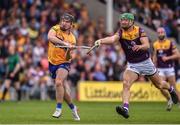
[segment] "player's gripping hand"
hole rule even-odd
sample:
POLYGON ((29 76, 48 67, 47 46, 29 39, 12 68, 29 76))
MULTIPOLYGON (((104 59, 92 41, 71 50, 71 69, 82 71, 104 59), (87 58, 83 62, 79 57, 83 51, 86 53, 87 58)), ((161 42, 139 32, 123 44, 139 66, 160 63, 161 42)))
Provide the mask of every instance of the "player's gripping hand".
POLYGON ((140 45, 134 45, 132 48, 132 50, 137 52, 138 51, 142 49, 142 46, 140 45))
POLYGON ((168 61, 170 59, 166 56, 163 56, 162 59, 164 62, 168 61))
POLYGON ((75 45, 71 44, 69 45, 70 49, 71 50, 75 49, 75 45))
POLYGON ((101 40, 96 40, 98 41, 95 41, 94 45, 98 47, 100 47, 101 43, 101 40))
POLYGON ((67 41, 65 45, 69 47, 71 49, 75 49, 75 45, 71 44, 68 42, 67 41))

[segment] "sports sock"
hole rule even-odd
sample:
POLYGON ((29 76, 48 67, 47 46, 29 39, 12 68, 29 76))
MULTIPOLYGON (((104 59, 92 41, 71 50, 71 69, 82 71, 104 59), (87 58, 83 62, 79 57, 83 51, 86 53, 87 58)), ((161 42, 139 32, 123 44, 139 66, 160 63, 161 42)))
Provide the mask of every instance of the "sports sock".
POLYGON ((56 108, 59 109, 63 108, 62 107, 62 103, 57 103, 57 104, 56 108))
POLYGON ((70 109, 74 109, 74 105, 75 104, 71 103, 69 104, 68 104, 70 108, 70 109))
POLYGON ((17 96, 19 102, 21 99, 21 90, 19 88, 17 91, 17 96))
POLYGON ((172 86, 168 89, 169 93, 172 93, 174 91, 174 87, 172 86))
POLYGON ((124 103, 123 106, 127 111, 129 108, 129 104, 128 103, 124 103))

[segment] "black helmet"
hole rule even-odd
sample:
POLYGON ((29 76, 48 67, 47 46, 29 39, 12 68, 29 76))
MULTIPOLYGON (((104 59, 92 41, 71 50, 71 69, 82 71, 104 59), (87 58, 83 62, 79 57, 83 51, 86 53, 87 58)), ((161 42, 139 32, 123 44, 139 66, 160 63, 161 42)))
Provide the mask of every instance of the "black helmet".
POLYGON ((61 17, 61 20, 65 19, 66 20, 73 23, 74 21, 74 16, 68 13, 64 13, 61 17))

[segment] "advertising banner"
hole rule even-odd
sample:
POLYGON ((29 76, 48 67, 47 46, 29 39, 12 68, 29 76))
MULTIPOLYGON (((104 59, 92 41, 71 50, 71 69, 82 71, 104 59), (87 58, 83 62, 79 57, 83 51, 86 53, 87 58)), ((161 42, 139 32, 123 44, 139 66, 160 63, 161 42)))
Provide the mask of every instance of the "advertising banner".
MULTIPOLYGON (((122 89, 123 85, 122 82, 80 82, 78 86, 78 99, 81 101, 115 101, 122 101, 122 89)), ((139 83, 138 82, 133 84, 131 90, 130 89, 131 96, 130 100, 133 101, 166 101, 165 97, 161 94, 161 93, 155 86, 150 83, 147 82, 139 83)), ((178 84, 178 88, 180 91, 180 84, 178 84)))

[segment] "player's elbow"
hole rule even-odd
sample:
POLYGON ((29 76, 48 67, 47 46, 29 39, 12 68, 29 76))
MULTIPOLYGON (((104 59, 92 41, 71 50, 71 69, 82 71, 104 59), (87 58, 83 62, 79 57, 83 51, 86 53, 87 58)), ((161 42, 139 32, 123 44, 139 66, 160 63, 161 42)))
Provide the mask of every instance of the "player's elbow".
POLYGON ((148 50, 150 47, 150 45, 149 44, 145 44, 143 48, 144 50, 148 50))
POLYGON ((54 36, 50 36, 52 35, 48 36, 48 41, 50 41, 55 44, 56 44, 56 38, 55 40, 54 36))
POLYGON ((20 63, 18 63, 17 66, 19 69, 21 67, 20 63))
POLYGON ((147 45, 147 49, 150 49, 150 45, 148 43, 147 45))
POLYGON ((175 58, 178 59, 180 59, 180 54, 176 54, 175 58))
POLYGON ((47 36, 47 38, 49 41, 53 41, 54 37, 54 34, 50 32, 49 32, 47 36))
POLYGON ((177 53, 177 58, 180 59, 180 52, 177 53))
POLYGON ((52 38, 52 37, 53 36, 48 35, 48 37, 47 37, 50 42, 52 38))

